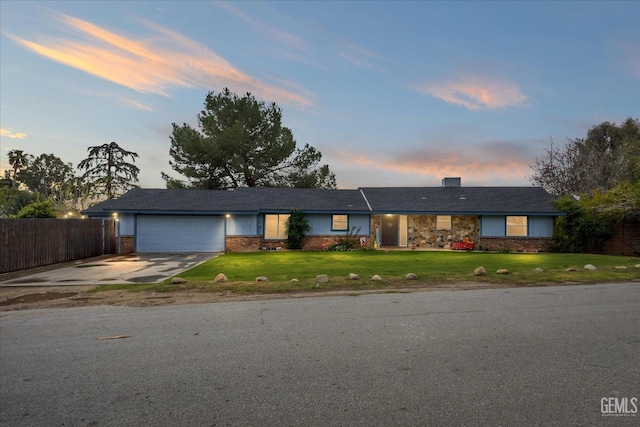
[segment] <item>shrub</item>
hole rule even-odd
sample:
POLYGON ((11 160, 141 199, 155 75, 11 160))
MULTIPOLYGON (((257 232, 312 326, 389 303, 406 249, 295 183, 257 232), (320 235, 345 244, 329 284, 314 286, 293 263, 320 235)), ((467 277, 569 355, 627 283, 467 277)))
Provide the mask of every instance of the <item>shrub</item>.
POLYGON ((556 200, 556 206, 561 210, 567 213, 565 217, 557 217, 553 235, 555 243, 549 249, 554 252, 573 252, 584 253, 598 251, 612 232, 610 221, 593 213, 590 209, 585 208, 584 204, 569 196, 565 196, 556 200))
POLYGON ((370 248, 362 247, 360 244, 358 236, 361 228, 355 226, 348 230, 345 236, 337 236, 335 242, 327 247, 327 251, 343 251, 366 250, 370 248))
POLYGON ((15 216, 15 218, 56 218, 57 216, 56 208, 51 200, 47 199, 48 200, 34 202, 22 208, 15 216))
POLYGON ((311 229, 308 221, 300 210, 292 210, 289 218, 287 221, 287 231, 288 235, 287 242, 287 247, 290 249, 301 249, 303 245, 303 242, 307 232, 311 229))

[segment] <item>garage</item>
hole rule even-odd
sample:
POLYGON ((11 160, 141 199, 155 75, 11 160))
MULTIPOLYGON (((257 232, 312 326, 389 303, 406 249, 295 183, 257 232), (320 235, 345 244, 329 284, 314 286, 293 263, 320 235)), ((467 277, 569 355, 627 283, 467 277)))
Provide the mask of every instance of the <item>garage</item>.
POLYGON ((136 222, 136 252, 223 252, 225 248, 225 219, 221 216, 191 216, 169 215, 138 215, 136 222))

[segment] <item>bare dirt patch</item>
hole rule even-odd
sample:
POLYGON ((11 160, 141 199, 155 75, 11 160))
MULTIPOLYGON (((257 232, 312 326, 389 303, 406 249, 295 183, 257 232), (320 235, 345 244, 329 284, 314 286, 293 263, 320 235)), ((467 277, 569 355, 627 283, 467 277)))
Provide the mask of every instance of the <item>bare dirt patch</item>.
MULTIPOLYGON (((196 304, 233 301, 331 296, 357 296, 371 294, 402 293, 449 290, 454 291, 481 289, 504 289, 524 286, 519 286, 477 282, 456 282, 454 283, 419 283, 403 288, 390 288, 370 290, 359 290, 349 289, 334 291, 297 292, 270 294, 240 294, 229 292, 205 292, 177 286, 175 290, 164 292, 147 291, 133 292, 126 290, 113 290, 94 293, 88 293, 96 286, 82 286, 10 287, 0 288, 0 311, 48 308, 62 308, 105 305, 140 307, 180 304, 196 304)), ((548 286, 567 285, 572 283, 539 283, 528 286, 544 287, 548 286)))

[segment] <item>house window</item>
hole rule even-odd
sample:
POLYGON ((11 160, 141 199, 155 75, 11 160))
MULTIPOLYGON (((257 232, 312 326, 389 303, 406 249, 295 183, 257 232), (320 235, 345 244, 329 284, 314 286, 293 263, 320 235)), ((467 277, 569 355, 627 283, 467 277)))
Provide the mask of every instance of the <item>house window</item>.
POLYGON ((290 216, 289 214, 269 214, 265 216, 265 239, 287 239, 287 227, 286 223, 290 216))
POLYGON ((449 215, 438 215, 436 219, 436 229, 439 230, 450 230, 452 229, 451 222, 451 216, 449 215))
POLYGON ((332 221, 331 226, 332 230, 348 230, 348 215, 335 214, 333 215, 332 216, 332 221))
POLYGON ((527 236, 527 216, 506 216, 506 236, 527 236))

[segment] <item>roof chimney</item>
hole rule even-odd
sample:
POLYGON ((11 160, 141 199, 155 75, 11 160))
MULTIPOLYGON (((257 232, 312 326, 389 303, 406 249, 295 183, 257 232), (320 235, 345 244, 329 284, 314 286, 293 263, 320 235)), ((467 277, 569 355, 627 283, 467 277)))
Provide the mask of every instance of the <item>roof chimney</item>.
POLYGON ((459 177, 444 177, 442 181, 442 187, 461 187, 461 178, 459 177))

